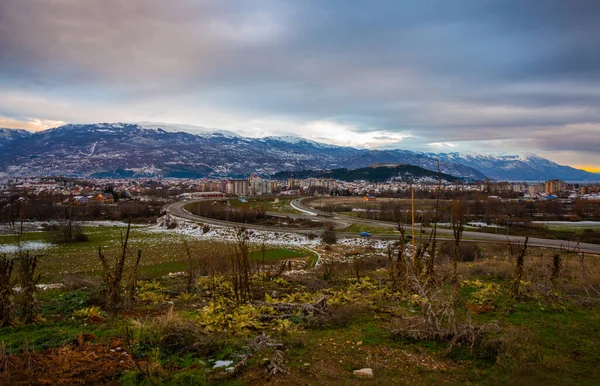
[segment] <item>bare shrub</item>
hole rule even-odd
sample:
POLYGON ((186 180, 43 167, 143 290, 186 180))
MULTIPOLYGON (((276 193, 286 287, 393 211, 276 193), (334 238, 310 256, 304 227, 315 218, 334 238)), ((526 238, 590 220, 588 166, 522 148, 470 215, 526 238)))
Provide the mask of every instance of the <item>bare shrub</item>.
POLYGON ((201 327, 197 324, 191 321, 182 318, 171 308, 167 314, 143 322, 137 321, 133 323, 135 332, 139 337, 140 343, 150 347, 157 347, 163 352, 173 355, 182 355, 190 353, 202 356, 215 355, 222 347, 222 341, 219 336, 214 333, 209 334, 201 327))
POLYGON ((89 240, 82 227, 78 224, 73 222, 72 206, 65 212, 65 217, 56 224, 49 226, 49 237, 51 242, 57 244, 65 243, 84 242, 89 240))
POLYGON ((522 364, 536 360, 539 354, 537 350, 538 345, 534 341, 532 334, 526 329, 521 326, 516 327, 504 324, 502 329, 498 331, 489 331, 484 335, 482 340, 476 353, 479 358, 490 360, 494 360, 496 364, 506 371, 515 371, 519 369, 522 364))
MULTIPOLYGON (((121 305, 123 300, 121 294, 123 278, 127 259, 128 249, 128 243, 130 235, 131 223, 130 219, 128 225, 125 235, 121 234, 121 254, 111 262, 108 257, 104 254, 101 247, 98 248, 98 257, 102 265, 102 272, 103 280, 107 293, 105 306, 108 311, 115 312, 121 305)), ((141 258, 141 251, 138 250, 137 259, 133 266, 132 273, 130 277, 129 298, 132 302, 135 289, 130 286, 132 282, 134 286, 137 279, 137 271, 141 258)))
POLYGON ((515 275, 513 283, 511 290, 511 296, 514 298, 518 298, 520 295, 520 284, 522 279, 523 273, 524 260, 526 253, 527 249, 528 237, 527 237, 517 257, 516 267, 515 270, 515 275))
POLYGON ((191 251, 184 237, 183 241, 188 261, 188 269, 187 276, 186 289, 187 293, 191 293, 195 288, 196 285, 197 269, 194 264, 194 260, 192 258, 191 251))
POLYGON ((100 287, 102 283, 101 279, 96 277, 79 274, 72 274, 65 276, 62 280, 65 289, 70 290, 74 290, 83 288, 96 289, 100 287))
POLYGON ((337 237, 333 228, 331 227, 327 227, 324 231, 322 237, 322 242, 329 245, 336 244, 337 240, 337 237))
POLYGON ((37 285, 41 279, 41 274, 36 274, 38 259, 38 255, 33 255, 26 251, 22 251, 17 258, 19 282, 21 289, 18 298, 18 303, 24 324, 34 323, 36 320, 36 301, 37 285))
POLYGON ((327 312, 315 317, 309 318, 306 325, 310 328, 338 328, 347 326, 351 321, 373 312, 368 305, 353 303, 343 305, 339 304, 327 306, 327 312))
POLYGON ((452 259, 453 254, 454 250, 454 245, 452 241, 448 240, 444 240, 439 243, 438 256, 441 259, 443 259, 443 262, 447 263, 451 261, 452 259))
MULTIPOLYGON (((486 334, 490 331, 499 330, 498 322, 494 321, 480 325, 474 324, 468 312, 461 318, 456 316, 457 307, 453 297, 447 298, 440 289, 423 286, 414 271, 410 269, 411 288, 415 293, 412 298, 418 302, 421 314, 394 319, 394 325, 392 329, 392 336, 405 339, 416 340, 425 340, 446 342, 449 344, 448 353, 457 347, 465 347, 472 351, 480 347, 486 334)), ((453 280, 457 274, 453 266, 452 271, 453 280)))
POLYGON ((509 280, 513 276, 514 269, 506 259, 488 258, 483 260, 479 260, 471 264, 464 264, 459 267, 460 275, 466 277, 486 277, 503 281, 509 280))
POLYGON ((249 251, 249 236, 247 231, 243 227, 237 231, 236 245, 231 254, 231 272, 232 284, 236 300, 240 303, 249 300, 251 292, 250 287, 250 274, 249 251))
POLYGON ((233 372, 237 373, 248 364, 249 360, 256 355, 259 355, 264 358, 267 358, 266 365, 266 371, 269 376, 273 376, 279 374, 285 374, 287 371, 284 366, 284 356, 283 345, 263 333, 249 342, 243 349, 246 352, 238 363, 234 368, 233 372))
POLYGON ((586 305, 597 304, 600 300, 600 266, 595 259, 587 259, 582 263, 576 253, 568 252, 562 252, 560 274, 554 283, 556 290, 574 298, 574 300, 582 305, 586 305), (583 269, 585 274, 581 275, 583 269))
POLYGON ((139 267, 142 257, 142 252, 139 248, 137 251, 137 257, 130 271, 126 286, 127 300, 128 305, 131 306, 134 304, 136 291, 137 290, 138 274, 139 267))
POLYGON ((478 243, 472 242, 463 243, 460 248, 460 257, 463 262, 472 262, 480 258, 481 258, 481 249, 478 243))
POLYGON ((12 321, 12 302, 11 298, 13 293, 13 284, 11 279, 14 266, 14 261, 5 255, 0 255, 0 327, 6 327, 11 325, 12 321))
POLYGON ((335 275, 336 269, 336 263, 333 258, 329 257, 321 257, 321 263, 319 268, 318 273, 319 278, 325 281, 329 281, 333 279, 335 275))
POLYGON ((454 248, 452 261, 453 263, 453 274, 452 279, 455 286, 458 286, 458 277, 457 264, 460 259, 460 255, 461 241, 464 229, 464 224, 465 220, 462 196, 462 188, 458 203, 453 203, 452 207, 452 211, 451 228, 453 233, 454 241, 454 248))
POLYGON ((431 286, 434 281, 435 261, 437 250, 437 225, 439 221, 439 208, 441 188, 442 181, 440 163, 438 158, 437 162, 438 176, 438 183, 436 195, 436 203, 433 221, 434 221, 434 225, 431 237, 431 251, 427 257, 426 268, 426 273, 427 281, 431 286))

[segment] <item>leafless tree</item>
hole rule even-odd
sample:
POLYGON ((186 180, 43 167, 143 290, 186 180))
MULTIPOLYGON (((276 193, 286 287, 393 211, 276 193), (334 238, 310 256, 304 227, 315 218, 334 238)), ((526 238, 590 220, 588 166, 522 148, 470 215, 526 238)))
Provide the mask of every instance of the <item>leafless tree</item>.
POLYGON ((12 321, 12 305, 13 283, 11 279, 15 261, 2 254, 0 257, 0 327, 6 327, 11 325, 12 321))
POLYGON ((138 275, 139 265, 141 261, 142 257, 142 253, 141 249, 137 249, 137 256, 133 266, 131 268, 129 279, 127 283, 127 301, 130 306, 134 304, 135 299, 135 295, 137 287, 138 275))
POLYGON ((250 299, 250 275, 249 252, 249 238, 247 230, 240 228, 237 232, 236 244, 231 255, 232 284, 237 301, 241 303, 250 299))
POLYGON ((454 203, 452 210, 452 218, 451 225, 453 233, 454 242, 453 259, 453 282, 457 287, 458 283, 458 275, 457 266, 460 259, 460 245, 464 229, 464 216, 463 207, 462 194, 460 194, 458 202, 454 203))
POLYGON ((21 289, 18 299, 19 299, 19 305, 24 323, 29 324, 34 323, 36 319, 36 301, 37 285, 41 279, 41 274, 36 274, 36 270, 39 256, 31 254, 27 251, 21 251, 17 258, 18 268, 19 282, 21 289))
POLYGON ((194 267, 194 261, 192 258, 191 252, 188 244, 185 238, 183 240, 184 248, 185 248, 188 261, 188 267, 187 282, 186 289, 187 293, 192 293, 195 288, 196 279, 197 273, 197 268, 194 267))
POLYGON ((527 249, 528 237, 526 237, 525 241, 517 257, 516 267, 515 272, 514 279, 511 291, 512 298, 518 298, 520 295, 520 285, 522 278, 523 274, 524 260, 526 253, 527 249))
POLYGON ((121 234, 121 240, 122 250, 120 256, 114 264, 110 263, 108 258, 104 254, 100 246, 98 250, 98 257, 102 265, 103 274, 103 278, 107 293, 106 302, 106 310, 113 312, 117 310, 121 303, 121 289, 127 254, 127 248, 130 235, 131 220, 129 220, 127 229, 124 238, 121 234))
POLYGON ((427 283, 433 283, 434 279, 435 261, 436 254, 437 250, 437 225, 439 221, 439 207, 441 188, 442 178, 441 174, 440 163, 437 159, 438 173, 438 182, 436 198, 436 202, 434 218, 434 225, 432 235, 431 248, 430 253, 427 260, 426 273, 427 283))
POLYGON ((554 286, 560 274, 562 263, 561 255, 559 253, 555 253, 553 257, 553 263, 550 280, 553 285, 554 286))

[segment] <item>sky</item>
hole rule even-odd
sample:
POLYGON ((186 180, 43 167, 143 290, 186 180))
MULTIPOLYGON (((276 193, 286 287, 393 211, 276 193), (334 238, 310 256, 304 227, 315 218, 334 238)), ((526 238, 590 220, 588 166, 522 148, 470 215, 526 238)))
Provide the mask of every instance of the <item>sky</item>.
POLYGON ((440 152, 535 153, 560 163, 600 171, 600 21, 600 0, 454 0, 400 1, 304 0, 300 1, 102 0, 1 0, 0 5, 0 127, 21 128, 39 131, 66 123, 143 122, 192 125, 205 128, 229 130, 245 136, 294 135, 338 145, 384 149, 397 148, 440 152))

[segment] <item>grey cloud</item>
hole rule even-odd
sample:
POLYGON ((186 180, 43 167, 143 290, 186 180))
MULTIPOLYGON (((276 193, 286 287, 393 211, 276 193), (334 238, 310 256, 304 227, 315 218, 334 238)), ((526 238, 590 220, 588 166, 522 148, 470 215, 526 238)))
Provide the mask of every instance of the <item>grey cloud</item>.
MULTIPOLYGON (((148 110, 159 116, 184 105, 236 111, 267 117, 285 117, 293 121, 329 120, 354 126, 358 132, 377 131, 409 133, 420 138, 412 143, 509 139, 529 135, 531 145, 543 150, 566 144, 573 150, 588 150, 595 140, 586 140, 592 133, 584 124, 599 124, 600 48, 594 38, 600 35, 600 3, 596 1, 514 0, 497 2, 476 0, 407 2, 311 1, 221 1, 215 2, 114 0, 75 2, 52 0, 5 0, 0 3, 0 83, 5 89, 22 90, 50 99, 85 100, 106 112, 118 105, 129 105, 132 113, 150 118, 148 110), (165 108, 155 108, 158 99, 165 101, 165 108)), ((35 116, 35 105, 13 108, 13 114, 35 116)), ((45 116, 46 119, 69 120, 63 116, 45 116)))

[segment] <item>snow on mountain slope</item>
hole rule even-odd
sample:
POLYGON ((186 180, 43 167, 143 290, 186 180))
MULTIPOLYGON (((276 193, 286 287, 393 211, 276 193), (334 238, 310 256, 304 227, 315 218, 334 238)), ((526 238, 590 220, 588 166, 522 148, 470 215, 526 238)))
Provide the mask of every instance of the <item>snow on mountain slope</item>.
POLYGON ((533 181, 538 180, 542 181, 556 178, 564 180, 578 181, 593 180, 600 180, 600 175, 573 168, 569 166, 560 165, 549 160, 531 153, 519 155, 490 155, 463 153, 455 153, 429 154, 432 156, 438 156, 441 160, 454 162, 477 169, 492 179, 505 180, 529 180, 533 181))
POLYGON ((596 175, 557 164, 532 154, 524 157, 449 153, 435 154, 402 150, 370 150, 330 145, 298 137, 287 136, 256 138, 249 138, 225 131, 207 130, 196 132, 169 125, 118 123, 101 123, 97 124, 71 124, 33 134, 22 130, 0 129, 0 172, 31 175, 112 176, 128 176, 149 175, 179 177, 198 177, 211 175, 240 176, 255 173, 267 175, 282 171, 313 169, 358 168, 378 163, 397 163, 414 165, 436 171, 439 157, 443 173, 477 179, 488 177, 500 179, 545 179, 549 178, 576 179, 597 179, 596 175))

